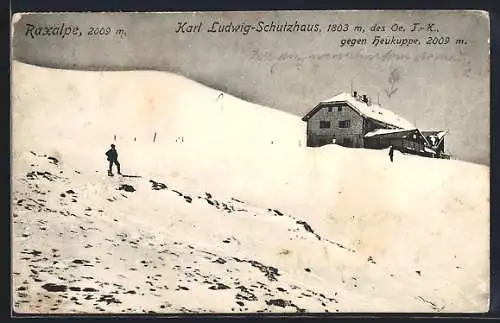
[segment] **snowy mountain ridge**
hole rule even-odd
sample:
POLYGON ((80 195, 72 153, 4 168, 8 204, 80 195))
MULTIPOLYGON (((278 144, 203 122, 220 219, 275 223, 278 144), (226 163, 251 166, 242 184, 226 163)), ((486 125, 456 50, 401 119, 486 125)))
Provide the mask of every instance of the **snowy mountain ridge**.
POLYGON ((86 72, 41 68, 13 62, 13 293, 16 311, 41 313, 230 312, 317 312, 404 311, 479 312, 488 309, 489 275, 489 167, 462 162, 396 154, 391 164, 385 151, 350 149, 332 145, 316 148, 305 147, 305 125, 298 117, 247 102, 171 74, 159 72, 86 72), (111 142, 116 143, 125 177, 106 177, 105 151, 111 142))

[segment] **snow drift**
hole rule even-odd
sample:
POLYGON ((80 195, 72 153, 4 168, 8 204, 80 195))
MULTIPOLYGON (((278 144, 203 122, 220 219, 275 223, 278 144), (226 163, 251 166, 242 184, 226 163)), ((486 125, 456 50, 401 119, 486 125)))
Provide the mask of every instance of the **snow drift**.
POLYGON ((463 162, 397 154, 391 164, 385 151, 350 149, 332 145, 316 148, 305 147, 305 124, 296 116, 244 101, 173 74, 152 71, 92 72, 49 69, 13 62, 12 124, 13 158, 13 258, 15 310, 22 312, 170 312, 353 311, 480 312, 489 309, 489 167, 463 162), (123 173, 130 177, 107 177, 104 152, 113 141, 117 147, 123 173))

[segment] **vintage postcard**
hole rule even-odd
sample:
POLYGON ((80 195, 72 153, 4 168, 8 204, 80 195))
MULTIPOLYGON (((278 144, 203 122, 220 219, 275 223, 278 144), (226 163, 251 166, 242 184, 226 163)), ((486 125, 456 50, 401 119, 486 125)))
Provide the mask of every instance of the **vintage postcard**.
POLYGON ((19 13, 12 15, 12 312, 44 314, 218 313, 296 313, 409 312, 428 313, 485 312, 489 310, 490 122, 489 14, 481 11, 259 11, 251 12, 87 13, 19 13))

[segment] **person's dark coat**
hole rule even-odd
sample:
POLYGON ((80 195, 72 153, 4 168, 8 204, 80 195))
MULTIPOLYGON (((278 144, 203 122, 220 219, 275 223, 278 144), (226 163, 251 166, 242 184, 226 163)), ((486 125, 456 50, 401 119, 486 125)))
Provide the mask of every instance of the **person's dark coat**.
POLYGON ((116 161, 118 158, 118 154, 116 150, 116 149, 111 148, 113 149, 109 149, 106 153, 107 159, 109 161, 116 161))

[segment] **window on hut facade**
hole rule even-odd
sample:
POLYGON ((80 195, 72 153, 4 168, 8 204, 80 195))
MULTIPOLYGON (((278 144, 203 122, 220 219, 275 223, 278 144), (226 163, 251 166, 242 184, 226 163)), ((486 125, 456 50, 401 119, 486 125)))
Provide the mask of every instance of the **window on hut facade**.
POLYGON ((339 128, 350 128, 350 120, 345 120, 343 121, 339 121, 339 128))
POLYGON ((320 128, 330 128, 330 121, 320 121, 320 128))
POLYGON ((342 106, 338 106, 338 112, 342 112, 342 106))
POLYGON ((332 107, 328 107, 328 112, 332 112, 332 107))

